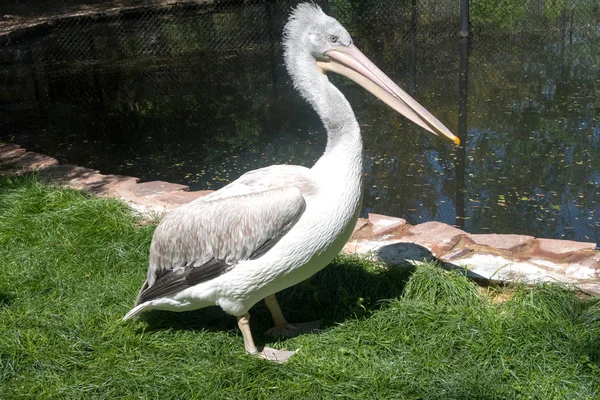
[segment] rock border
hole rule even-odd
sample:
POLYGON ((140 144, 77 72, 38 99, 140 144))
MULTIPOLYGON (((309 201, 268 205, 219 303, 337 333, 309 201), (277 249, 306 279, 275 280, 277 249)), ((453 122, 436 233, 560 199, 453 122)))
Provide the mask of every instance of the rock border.
MULTIPOLYGON (((391 265, 407 265, 435 259, 441 261, 446 268, 456 268, 477 280, 504 282, 522 282, 528 284, 539 282, 562 282, 573 286, 590 295, 600 296, 600 250, 596 243, 540 238, 515 234, 470 234, 453 226, 433 221, 411 226, 405 219, 370 213, 368 218, 360 218, 350 239, 342 251, 347 254, 364 256, 379 260, 391 265)), ((137 211, 146 215, 161 214, 213 191, 190 191, 188 186, 161 181, 144 182, 140 183, 138 178, 118 175, 106 175, 91 169, 68 164, 61 164, 54 158, 26 150, 13 143, 0 143, 0 174, 19 175, 34 172, 43 180, 55 184, 89 192, 98 196, 118 198, 129 204, 137 211)))
MULTIPOLYGON (((509 234, 471 234, 449 225, 433 221, 412 226, 406 223, 391 232, 377 235, 378 224, 384 224, 385 216, 378 215, 375 221, 370 214, 368 219, 359 219, 356 230, 343 249, 346 254, 354 254, 371 257, 391 265, 402 265, 419 263, 424 260, 439 260, 449 269, 459 269, 469 276, 477 280, 501 282, 522 282, 528 284, 542 282, 562 282, 573 286, 590 295, 600 296, 600 251, 595 243, 539 238, 525 235, 509 234)), ((389 217, 388 225, 394 222, 396 218, 389 217)))

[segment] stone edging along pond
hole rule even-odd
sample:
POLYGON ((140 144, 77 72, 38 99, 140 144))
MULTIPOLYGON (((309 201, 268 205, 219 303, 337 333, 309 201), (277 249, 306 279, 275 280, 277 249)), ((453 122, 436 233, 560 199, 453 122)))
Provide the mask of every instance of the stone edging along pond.
MULTIPOLYGON (((427 222, 412 226, 403 219, 370 213, 368 217, 359 219, 352 236, 343 249, 346 254, 356 254, 380 260, 390 265, 414 264, 425 259, 438 259, 445 268, 459 268, 476 280, 506 282, 561 282, 573 285, 584 293, 600 296, 600 252, 596 244, 563 240, 535 238, 530 236, 513 234, 470 234, 454 227, 440 222, 427 222)), ((91 169, 68 164, 61 164, 54 158, 26 150, 15 144, 0 144, 0 173, 16 175, 34 172, 43 180, 53 183, 90 192, 96 195, 122 199, 138 211, 144 213, 162 213, 207 194, 212 191, 198 191, 190 192, 188 186, 160 181, 138 183, 138 178, 116 175, 105 175, 91 169)))

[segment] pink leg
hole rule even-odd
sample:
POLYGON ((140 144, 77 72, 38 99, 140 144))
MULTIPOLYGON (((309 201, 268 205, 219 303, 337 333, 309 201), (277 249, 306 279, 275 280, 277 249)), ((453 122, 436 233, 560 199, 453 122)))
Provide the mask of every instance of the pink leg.
POLYGON ((284 317, 275 295, 271 294, 264 299, 266 304, 272 315, 275 326, 267 331, 266 333, 273 336, 293 337, 305 333, 310 333, 319 329, 322 320, 296 324, 289 324, 284 317))
POLYGON ((247 313, 241 316, 238 316, 238 326, 242 334, 244 341, 245 351, 250 354, 256 355, 261 358, 279 363, 282 363, 288 360, 296 351, 290 351, 278 350, 266 347, 260 349, 255 346, 250 329, 249 322, 250 315, 247 313))

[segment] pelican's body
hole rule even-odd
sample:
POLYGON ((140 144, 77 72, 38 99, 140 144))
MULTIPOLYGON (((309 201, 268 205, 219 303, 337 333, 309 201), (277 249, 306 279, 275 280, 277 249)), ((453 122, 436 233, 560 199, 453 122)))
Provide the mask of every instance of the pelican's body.
POLYGON ((383 74, 353 45, 349 34, 336 20, 327 16, 316 6, 301 3, 294 11, 285 29, 284 49, 286 65, 295 86, 321 117, 328 134, 327 146, 323 155, 312 168, 284 165, 277 165, 249 172, 225 187, 179 208, 165 216, 155 231, 151 246, 148 276, 138 296, 137 304, 123 319, 139 316, 141 312, 154 309, 180 311, 218 305, 227 313, 237 316, 247 352, 260 354, 267 359, 281 360, 289 357, 290 353, 267 349, 259 353, 253 342, 248 323, 249 309, 264 298, 276 324, 271 333, 288 335, 298 328, 286 323, 274 296, 276 292, 305 280, 323 268, 337 255, 352 233, 361 208, 362 146, 359 125, 348 102, 339 90, 328 81, 325 71, 333 71, 347 76, 369 90, 395 109, 433 133, 440 133, 457 142, 456 138, 438 121, 383 74))
MULTIPOLYGON (((310 169, 298 166, 277 165, 249 172, 220 190, 178 208, 165 216, 155 231, 150 252, 150 262, 151 268, 148 281, 155 280, 174 267, 184 269, 186 264, 201 257, 197 253, 198 242, 210 241, 211 235, 195 238, 202 222, 205 230, 214 231, 224 224, 236 226, 227 236, 227 252, 238 243, 240 248, 252 247, 253 243, 243 244, 245 237, 244 232, 238 231, 240 219, 251 220, 245 212, 258 214, 262 221, 251 221, 262 226, 271 222, 277 225, 280 219, 287 217, 296 223, 274 246, 257 259, 241 259, 228 271, 216 277, 169 295, 141 303, 131 311, 137 314, 148 309, 179 311, 191 310, 217 304, 230 315, 244 315, 254 304, 268 296, 308 278, 328 264, 339 252, 353 231, 360 208, 361 165, 359 161, 351 177, 344 176, 345 168, 338 169, 338 174, 324 174, 320 167, 310 169), (223 208, 223 203, 228 201, 239 204, 233 212, 226 205, 223 214, 215 217, 223 208), (173 237, 192 238, 196 240, 182 240, 179 245, 174 243, 173 237), (323 176, 331 178, 324 181, 323 176)), ((211 248, 213 244, 203 243, 202 249, 211 248)), ((336 166, 323 164, 324 169, 336 166)))

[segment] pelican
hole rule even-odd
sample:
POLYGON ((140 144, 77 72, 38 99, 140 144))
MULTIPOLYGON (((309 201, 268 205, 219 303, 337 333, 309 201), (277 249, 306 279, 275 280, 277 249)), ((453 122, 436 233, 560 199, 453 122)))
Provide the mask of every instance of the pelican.
POLYGON ((300 4, 293 10, 284 30, 283 40, 285 64, 295 87, 319 115, 326 129, 327 141, 324 153, 312 168, 290 165, 276 165, 248 172, 219 190, 173 210, 163 218, 154 232, 150 252, 147 277, 138 295, 135 307, 125 315, 124 320, 137 317, 143 312, 151 310, 186 311, 218 304, 226 313, 237 317, 246 352, 276 362, 286 361, 295 352, 255 347, 249 325, 249 309, 263 298, 273 317, 274 327, 269 332, 276 335, 292 336, 303 327, 287 323, 274 294, 307 279, 330 263, 350 237, 361 209, 363 148, 359 125, 349 103, 341 92, 328 80, 326 72, 331 71, 345 76, 359 84, 399 112, 431 133, 448 138, 458 145, 460 141, 445 126, 400 88, 357 49, 345 27, 314 4, 300 4))

